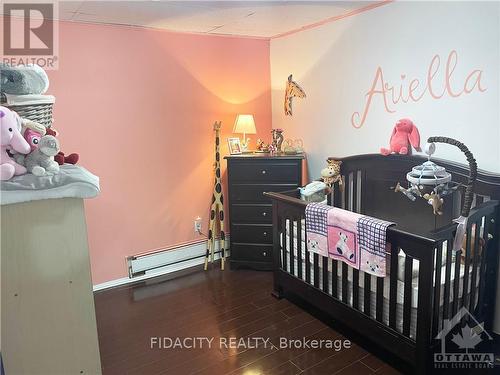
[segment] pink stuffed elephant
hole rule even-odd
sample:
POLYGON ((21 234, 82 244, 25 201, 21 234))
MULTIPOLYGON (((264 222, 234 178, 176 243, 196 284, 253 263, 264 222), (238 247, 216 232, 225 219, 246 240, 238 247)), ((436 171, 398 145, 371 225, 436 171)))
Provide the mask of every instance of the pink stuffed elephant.
POLYGON ((396 124, 393 130, 390 141, 390 149, 382 148, 380 150, 381 154, 386 155, 393 153, 403 154, 407 154, 411 153, 411 149, 410 144, 414 147, 416 151, 420 151, 420 135, 418 129, 410 119, 400 119, 396 124))
POLYGON ((7 108, 0 106, 0 139, 1 143, 0 158, 0 180, 8 180, 15 175, 20 175, 26 173, 27 171, 25 167, 18 164, 11 159, 7 153, 7 149, 13 150, 22 154, 28 154, 31 150, 30 146, 26 141, 20 132, 21 128, 21 121, 18 115, 7 108))

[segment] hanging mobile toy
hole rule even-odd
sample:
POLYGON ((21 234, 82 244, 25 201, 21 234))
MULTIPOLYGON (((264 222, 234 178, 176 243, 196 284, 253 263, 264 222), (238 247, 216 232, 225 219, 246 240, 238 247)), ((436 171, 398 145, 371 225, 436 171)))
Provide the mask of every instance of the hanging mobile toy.
POLYGON ((418 196, 424 199, 433 207, 434 215, 442 215, 441 208, 444 202, 443 197, 452 193, 463 185, 452 181, 451 174, 443 167, 438 165, 431 161, 431 156, 435 151, 436 148, 435 143, 446 143, 458 147, 465 155, 469 164, 469 175, 465 192, 465 197, 460 217, 454 220, 458 224, 457 231, 455 236, 453 250, 460 250, 466 229, 467 219, 469 215, 473 199, 474 191, 474 186, 477 176, 477 164, 473 155, 464 144, 454 139, 446 137, 430 137, 424 151, 428 156, 428 160, 420 165, 413 167, 411 171, 407 173, 406 178, 408 182, 408 188, 404 188, 398 183, 394 190, 403 194, 414 202, 418 196))

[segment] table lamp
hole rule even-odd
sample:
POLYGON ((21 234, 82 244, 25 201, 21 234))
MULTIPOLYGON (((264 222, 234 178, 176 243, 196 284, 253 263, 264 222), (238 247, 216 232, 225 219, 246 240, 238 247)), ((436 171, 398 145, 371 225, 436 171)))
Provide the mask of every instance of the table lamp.
POLYGON ((254 120, 253 115, 249 114, 238 114, 234 124, 233 133, 243 133, 243 141, 241 142, 241 146, 242 152, 249 152, 248 149, 250 139, 245 137, 248 134, 256 134, 256 129, 254 120))

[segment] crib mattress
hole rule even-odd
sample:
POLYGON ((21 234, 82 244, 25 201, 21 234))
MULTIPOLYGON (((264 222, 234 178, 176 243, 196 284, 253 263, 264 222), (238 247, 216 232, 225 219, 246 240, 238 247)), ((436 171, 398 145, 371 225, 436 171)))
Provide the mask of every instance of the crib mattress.
MULTIPOLYGON (((396 330, 402 333, 403 325, 403 318, 404 284, 398 279, 396 311, 396 330)), ((412 288, 410 334, 411 339, 416 337, 418 285, 414 284, 412 288)), ((389 277, 384 278, 383 309, 382 320, 384 324, 389 325, 389 277)), ((376 277, 372 275, 372 281, 370 284, 370 316, 375 319, 376 315, 376 277)), ((358 291, 359 298, 358 305, 360 311, 364 311, 364 295, 366 291, 364 287, 364 277, 359 276, 358 291)), ((352 307, 353 305, 353 291, 352 270, 349 266, 347 289, 347 304, 352 307)), ((337 296, 341 297, 342 293, 341 262, 338 262, 339 268, 337 271, 337 296)), ((327 293, 332 295, 332 262, 330 261, 328 267, 328 288, 327 293)), ((319 284, 319 289, 323 291, 323 268, 322 270, 321 260, 318 274, 319 284)), ((462 298, 462 281, 465 272, 461 266, 460 279, 459 304, 462 298)), ((298 259, 294 253, 294 275, 298 276, 298 259)), ((306 268, 306 264, 302 256, 302 278, 305 282, 306 268)), ((290 258, 291 254, 287 251, 286 271, 290 273, 290 258)), ((311 256, 310 272, 311 280, 314 280, 314 269, 311 256)), ((450 290, 450 298, 447 304, 451 305, 454 299, 452 290, 450 290)), ((444 304, 443 292, 441 293, 440 310, 442 311, 444 304)), ((452 282, 455 279, 451 278, 452 282)), ((477 302, 477 295, 475 303, 477 302)))
MULTIPOLYGON (((418 272, 413 274, 412 283, 411 307, 416 307, 418 302, 418 272)), ((402 304, 404 300, 404 282, 399 279, 397 281, 397 303, 402 304)), ((460 299, 463 293, 463 283, 462 281, 465 274, 465 266, 461 263, 459 274, 460 280, 458 293, 460 299)), ((384 279, 384 298, 389 299, 389 295, 390 275, 388 274, 384 279)), ((443 290, 446 279, 446 266, 443 264, 440 283, 442 287, 441 290, 443 290)), ((301 257, 303 265, 303 270, 305 273, 305 241, 302 241, 302 246, 301 257)), ((370 286, 372 292, 376 292, 376 281, 377 277, 371 275, 372 279, 370 286)), ((455 267, 452 263, 450 281, 451 279, 451 285, 454 285, 455 275, 455 267)), ((297 263, 297 239, 294 237, 294 263, 297 263)), ((288 246, 290 239, 288 235, 286 236, 287 246, 287 265, 290 265, 289 258, 290 256, 288 246)), ((342 271, 342 261, 337 261, 337 275, 341 275, 342 271)), ((348 280, 352 288, 352 268, 348 266, 348 280)), ((360 276, 358 284, 360 288, 364 288, 364 277, 360 276)), ((442 306, 444 302, 444 293, 440 293, 440 305, 442 306)), ((472 279, 472 266, 469 269, 469 286, 472 279)), ((476 282, 476 288, 479 283, 479 269, 477 269, 476 282)), ((332 262, 328 261, 328 272, 331 273, 332 269, 332 262)), ((309 252, 311 267, 312 270, 313 258, 313 253, 309 252)), ((418 270, 418 261, 414 260, 413 268, 418 270)), ((322 261, 319 261, 320 276, 322 273, 322 261)), ((453 287, 450 290, 450 300, 453 300, 453 287)), ((398 269, 398 273, 402 273, 403 270, 398 269)))

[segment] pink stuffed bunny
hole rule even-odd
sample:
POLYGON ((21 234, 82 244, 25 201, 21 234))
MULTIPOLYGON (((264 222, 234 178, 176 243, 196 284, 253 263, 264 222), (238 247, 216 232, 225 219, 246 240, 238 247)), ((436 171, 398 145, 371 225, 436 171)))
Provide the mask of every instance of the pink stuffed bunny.
POLYGON ((31 150, 30 146, 23 137, 20 132, 21 128, 21 121, 18 115, 7 108, 0 106, 0 139, 1 143, 0 156, 0 180, 8 180, 15 175, 20 175, 27 172, 26 168, 18 164, 11 159, 7 153, 7 149, 11 149, 22 154, 28 154, 31 150))
POLYGON ((420 136, 419 132, 417 128, 410 119, 400 119, 396 124, 393 130, 390 141, 390 149, 382 148, 380 150, 381 154, 388 155, 392 153, 407 154, 411 153, 411 149, 410 144, 414 147, 416 151, 420 151, 420 136))

